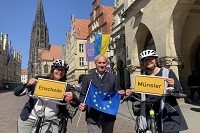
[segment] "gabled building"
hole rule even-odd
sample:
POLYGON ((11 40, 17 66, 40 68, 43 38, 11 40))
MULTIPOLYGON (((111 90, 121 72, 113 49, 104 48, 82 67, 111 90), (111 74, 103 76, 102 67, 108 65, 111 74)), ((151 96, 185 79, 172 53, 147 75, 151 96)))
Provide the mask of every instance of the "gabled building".
POLYGON ((72 14, 71 17, 71 23, 70 30, 67 32, 66 37, 67 42, 66 43, 66 60, 69 65, 69 70, 67 73, 67 82, 71 84, 76 84, 80 75, 83 74, 87 73, 86 53, 85 48, 85 43, 87 42, 88 30, 88 26, 90 22, 89 20, 81 19, 74 18, 74 14, 72 14))
MULTIPOLYGON (((92 12, 90 14, 90 22, 88 26, 89 30, 89 33, 87 37, 88 42, 94 42, 94 35, 95 33, 110 34, 112 33, 112 24, 114 20, 113 14, 114 10, 114 7, 110 6, 105 6, 100 4, 100 0, 94 0, 92 4, 92 12)), ((94 68, 95 68, 94 64, 93 62, 89 62, 87 67, 88 67, 89 71, 90 70, 94 68)))
POLYGON ((111 34, 112 32, 112 25, 114 18, 113 16, 114 8, 115 7, 109 6, 100 5, 100 0, 94 0, 94 2, 92 4, 92 12, 90 14, 90 22, 88 26, 89 30, 89 34, 88 34, 87 38, 89 42, 93 42, 94 40, 94 35, 93 35, 94 33, 111 34))

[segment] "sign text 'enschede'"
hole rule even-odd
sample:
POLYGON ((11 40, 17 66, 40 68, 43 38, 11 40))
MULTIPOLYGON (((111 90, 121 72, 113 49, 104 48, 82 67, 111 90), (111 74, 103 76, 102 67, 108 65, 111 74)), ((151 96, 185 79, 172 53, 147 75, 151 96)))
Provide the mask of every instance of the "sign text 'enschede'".
POLYGON ((48 91, 56 92, 61 93, 62 93, 63 90, 50 87, 50 88, 42 86, 41 84, 39 87, 39 90, 48 91))
POLYGON ((38 81, 38 82, 35 89, 34 94, 35 95, 42 97, 48 98, 52 99, 61 100, 63 99, 63 95, 65 91, 67 83, 65 82, 63 82, 51 80, 39 78, 38 81))

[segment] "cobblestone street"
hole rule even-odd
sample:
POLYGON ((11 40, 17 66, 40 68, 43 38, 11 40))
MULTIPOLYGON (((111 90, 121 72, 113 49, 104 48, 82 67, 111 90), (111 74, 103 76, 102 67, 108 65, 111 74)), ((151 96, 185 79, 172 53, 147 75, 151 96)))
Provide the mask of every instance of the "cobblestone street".
MULTIPOLYGON (((12 91, 8 92, 1 92, 0 95, 0 113, 1 111, 0 118, 0 133, 17 133, 17 120, 22 109, 25 103, 28 99, 28 97, 26 96, 18 97, 14 96, 12 91)), ((134 133, 134 121, 127 118, 122 116, 123 115, 119 115, 118 114, 117 119, 115 124, 114 133, 134 133)), ((78 126, 77 127, 78 118, 80 114, 80 111, 78 111, 76 115, 72 121, 72 124, 69 120, 68 125, 68 132, 71 133, 87 133, 86 123, 84 119, 85 119, 85 115, 86 114, 82 113, 80 121, 78 126)))
POLYGON ((14 96, 13 91, 9 92, 0 92, 0 113, 1 111, 0 118, 0 133, 16 133, 17 131, 17 120, 21 111, 21 110, 23 107, 28 98, 29 97, 24 96, 22 97, 18 97, 14 96))
MULTIPOLYGON (((135 133, 134 128, 134 121, 124 117, 122 115, 118 115, 117 118, 116 123, 115 121, 114 133, 135 133)), ((80 111, 79 111, 73 120, 71 124, 69 121, 68 126, 68 132, 71 133, 87 133, 87 129, 85 119, 84 121, 85 117, 85 113, 82 113, 80 121, 78 126, 77 127, 78 118, 80 114, 80 111)))
MULTIPOLYGON (((0 133, 17 133, 17 120, 22 109, 25 103, 28 99, 28 97, 27 96, 19 97, 14 96, 12 91, 2 92, 1 90, 0 95, 0 113, 1 111, 0 118, 0 133)), ((135 133, 134 127, 135 123, 131 117, 129 110, 131 110, 131 104, 127 105, 126 103, 120 105, 119 111, 116 122, 115 121, 114 133, 135 133), (129 107, 130 109, 127 108, 129 107)), ((200 120, 199 114, 200 110, 200 105, 196 104, 180 103, 181 110, 182 110, 188 125, 189 129, 185 131, 182 132, 185 133, 198 133, 199 128, 198 123, 200 120)), ((85 119, 85 113, 82 113, 81 118, 79 122, 79 125, 77 126, 78 119, 80 114, 79 110, 76 115, 72 121, 72 124, 69 120, 68 125, 68 133, 87 133, 86 123, 84 119, 85 119)))

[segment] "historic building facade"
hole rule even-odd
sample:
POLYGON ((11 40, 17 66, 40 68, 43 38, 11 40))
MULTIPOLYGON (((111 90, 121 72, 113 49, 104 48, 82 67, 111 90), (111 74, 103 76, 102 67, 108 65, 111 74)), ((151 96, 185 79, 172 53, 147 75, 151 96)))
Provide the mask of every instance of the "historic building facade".
POLYGON ((75 19, 73 14, 71 17, 71 27, 66 37, 67 38, 66 49, 66 59, 70 66, 67 76, 68 80, 66 81, 71 84, 77 84, 78 79, 79 75, 84 74, 86 74, 95 67, 93 62, 86 62, 86 58, 85 43, 88 42, 94 42, 94 33, 110 34, 112 33, 111 28, 113 20, 113 16, 114 8, 110 6, 106 6, 100 5, 100 0, 94 0, 92 4, 92 11, 90 14, 90 20, 85 20, 75 19))
POLYGON ((88 28, 89 20, 79 19, 74 18, 74 14, 72 14, 71 17, 71 23, 70 30, 67 32, 66 37, 67 42, 66 43, 66 60, 69 65, 69 70, 67 74, 67 82, 71 84, 76 84, 78 83, 78 79, 81 74, 86 74, 87 72, 87 65, 86 58, 85 43, 87 42, 88 28))
POLYGON ((24 84, 28 82, 28 70, 26 69, 22 70, 21 71, 21 82, 24 84))
MULTIPOLYGON (((89 33, 87 37, 88 42, 94 42, 95 40, 94 35, 95 33, 104 34, 112 34, 112 24, 114 19, 113 15, 114 9, 112 6, 105 6, 100 4, 100 0, 94 0, 92 4, 92 12, 90 14, 90 22, 88 26, 89 30, 89 33)), ((95 68, 95 66, 93 62, 88 62, 88 69, 90 70, 94 68, 95 68)))
POLYGON ((125 0, 115 0, 114 3, 114 11, 113 16, 114 14, 114 19, 112 23, 112 27, 111 42, 109 47, 110 51, 114 51, 110 58, 109 56, 111 63, 111 71, 117 75, 119 79, 121 88, 126 89, 130 87, 130 74, 126 67, 127 52, 128 48, 126 45, 125 36, 125 19, 123 18, 123 14, 125 10, 126 7, 124 6, 129 6, 132 2, 129 0, 123 1, 125 0))
MULTIPOLYGON (((131 79, 131 87, 134 87, 134 79, 135 75, 140 73, 142 64, 139 59, 139 53, 145 49, 155 49, 160 57, 159 60, 161 65, 165 66, 172 69, 178 77, 182 85, 183 89, 185 93, 189 93, 189 90, 187 86, 187 78, 193 70, 200 72, 200 55, 199 57, 200 49, 200 36, 199 38, 200 30, 200 24, 199 26, 200 18, 200 0, 173 0, 169 1, 163 0, 158 1, 150 0, 130 0, 128 4, 124 2, 124 11, 122 15, 124 19, 125 31, 125 44, 127 48, 125 49, 126 53, 126 68, 129 70, 131 79)), ((115 2, 119 2, 121 0, 115 0, 115 2)))
POLYGON ((10 47, 12 47, 11 41, 8 38, 8 34, 6 34, 0 33, 0 88, 4 88, 7 83, 8 87, 9 87, 11 83, 17 83, 21 82, 21 65, 22 57, 20 53, 10 47))

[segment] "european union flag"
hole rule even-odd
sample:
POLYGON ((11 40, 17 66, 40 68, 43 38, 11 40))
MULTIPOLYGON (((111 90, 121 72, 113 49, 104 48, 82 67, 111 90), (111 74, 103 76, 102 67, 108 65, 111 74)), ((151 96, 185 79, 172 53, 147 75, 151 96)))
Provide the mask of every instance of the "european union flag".
POLYGON ((97 87, 92 83, 90 83, 90 86, 85 100, 85 104, 86 104, 102 112, 113 115, 117 115, 119 107, 121 96, 118 92, 107 92, 97 87))

